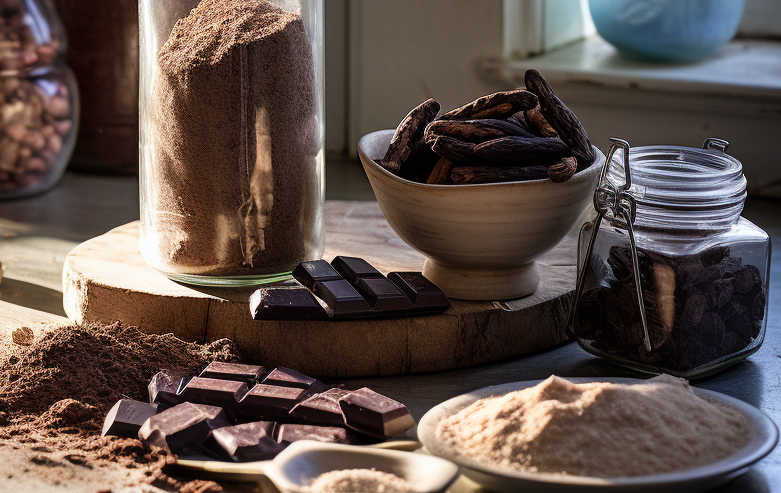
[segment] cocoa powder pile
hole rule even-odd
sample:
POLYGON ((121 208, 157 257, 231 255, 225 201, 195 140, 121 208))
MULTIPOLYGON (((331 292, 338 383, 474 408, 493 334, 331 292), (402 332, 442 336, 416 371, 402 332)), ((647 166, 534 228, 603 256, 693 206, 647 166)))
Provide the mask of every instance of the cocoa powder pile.
POLYGON ((275 7, 266 0, 205 0, 175 24, 157 56, 158 72, 150 99, 152 150, 145 164, 143 254, 154 267, 167 272, 196 275, 243 275, 289 271, 296 263, 320 255, 322 220, 320 209, 322 186, 319 171, 322 165, 322 125, 318 120, 313 53, 301 16, 275 7))
POLYGON ((686 470, 711 463, 731 455, 748 443, 750 429, 745 417, 736 410, 709 402, 695 394, 686 381, 665 374, 637 384, 591 383, 578 384, 553 376, 533 387, 479 400, 439 423, 436 435, 454 451, 482 463, 523 472, 561 474, 609 478, 647 475, 686 470))
MULTIPOLYGON (((109 408, 121 397, 147 400, 146 382, 161 368, 187 372, 197 371, 211 360, 237 361, 238 357, 231 341, 224 339, 205 345, 187 343, 171 335, 147 335, 136 329, 115 324, 110 326, 70 327, 54 329, 28 346, 16 346, 12 353, 0 356, 0 448, 9 447, 15 451, 12 456, 25 459, 21 472, 39 477, 42 485, 81 489, 88 478, 94 476, 95 492, 110 487, 133 488, 146 485, 173 491, 221 491, 217 483, 201 481, 181 481, 163 472, 163 467, 173 460, 163 452, 146 450, 139 440, 99 436, 103 419, 109 408), (106 476, 109 472, 125 484, 113 484, 106 476), (77 486, 67 483, 69 475, 80 481, 77 486)), ((3 479, 14 480, 11 473, 3 479)))

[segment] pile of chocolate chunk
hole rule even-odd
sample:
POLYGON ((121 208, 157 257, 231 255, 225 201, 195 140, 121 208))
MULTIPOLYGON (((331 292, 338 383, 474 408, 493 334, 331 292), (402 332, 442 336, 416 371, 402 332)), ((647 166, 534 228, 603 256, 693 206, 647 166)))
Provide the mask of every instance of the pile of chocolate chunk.
POLYGON ((261 366, 219 362, 211 362, 197 377, 161 371, 154 376, 149 384, 149 402, 122 399, 115 404, 106 416, 102 434, 139 438, 148 446, 183 454, 206 454, 222 460, 246 461, 271 459, 291 443, 300 440, 356 444, 367 444, 400 435, 415 424, 407 406, 367 388, 354 390, 332 387, 289 368, 279 367, 269 371, 261 366))
POLYGON ((651 347, 651 351, 646 351, 642 323, 636 295, 631 252, 628 246, 617 245, 610 248, 605 268, 609 271, 596 288, 585 292, 578 313, 576 333, 598 351, 674 373, 684 372, 757 347, 761 341, 763 324, 767 303, 762 274, 757 266, 743 262, 743 258, 732 254, 729 247, 713 247, 693 255, 671 256, 638 248, 639 269, 651 347))

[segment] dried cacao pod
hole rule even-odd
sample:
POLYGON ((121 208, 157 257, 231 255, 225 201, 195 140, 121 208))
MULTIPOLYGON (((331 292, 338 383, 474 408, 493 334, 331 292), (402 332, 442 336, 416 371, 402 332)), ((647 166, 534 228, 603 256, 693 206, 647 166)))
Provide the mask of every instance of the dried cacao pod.
POLYGON ((432 144, 432 150, 440 156, 448 159, 454 162, 474 162, 477 160, 474 150, 476 145, 451 137, 441 136, 436 138, 432 144))
POLYGON ((482 143, 475 146, 472 153, 478 160, 493 164, 517 166, 542 165, 551 165, 572 154, 570 148, 562 140, 555 138, 533 137, 504 137, 482 143))
POLYGON ((450 174, 453 163, 446 158, 440 158, 437 162, 428 178, 426 182, 428 184, 446 184, 450 182, 450 174))
POLYGON ((380 164, 389 171, 395 174, 399 174, 404 164, 410 157, 419 141, 421 140, 426 127, 429 123, 435 119, 440 109, 439 103, 432 97, 410 111, 399 124, 391 141, 388 149, 380 164))
POLYGON ((579 168, 583 169, 591 165, 595 159, 595 155, 586 131, 577 117, 556 95, 548 83, 537 70, 531 69, 526 71, 525 76, 526 87, 537 95, 542 113, 545 118, 556 131, 561 139, 570 147, 579 164, 579 168))
POLYGON ((470 103, 450 111, 441 116, 440 119, 447 120, 468 120, 490 118, 504 119, 521 110, 531 109, 537 105, 537 96, 526 90, 519 89, 517 90, 493 93, 479 98, 470 103))
POLYGON ((460 166, 451 168, 450 179, 453 184, 471 184, 524 181, 547 178, 547 169, 543 166, 531 166, 521 167, 515 166, 503 167, 481 166, 460 166))
POLYGON ((425 141, 431 144, 439 136, 446 136, 453 137, 468 142, 482 142, 507 136, 520 136, 531 137, 535 136, 523 128, 506 120, 492 119, 468 120, 443 120, 439 119, 429 124, 425 132, 425 141))
POLYGON ((525 120, 532 131, 537 135, 545 137, 558 137, 558 133, 545 118, 539 106, 538 106, 530 110, 527 110, 524 114, 525 120))
POLYGON ((557 163, 549 167, 547 170, 548 175, 551 181, 559 183, 568 181, 577 171, 577 160, 573 157, 566 157, 557 163))

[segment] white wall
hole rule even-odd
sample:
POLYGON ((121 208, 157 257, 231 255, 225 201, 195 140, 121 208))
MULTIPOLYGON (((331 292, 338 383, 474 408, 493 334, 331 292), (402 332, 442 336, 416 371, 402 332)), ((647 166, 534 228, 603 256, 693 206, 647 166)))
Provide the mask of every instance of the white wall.
POLYGON ((473 66, 482 56, 502 54, 502 0, 349 0, 349 117, 348 148, 352 152, 359 137, 372 130, 394 127, 409 109, 429 97, 437 97, 444 109, 454 107, 497 88, 495 84, 482 81, 473 66))

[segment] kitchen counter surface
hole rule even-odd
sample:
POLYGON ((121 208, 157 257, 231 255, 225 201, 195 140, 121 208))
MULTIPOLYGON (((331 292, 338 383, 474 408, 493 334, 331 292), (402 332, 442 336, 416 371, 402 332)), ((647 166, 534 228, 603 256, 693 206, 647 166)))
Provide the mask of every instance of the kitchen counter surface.
MULTIPOLYGON (((68 174, 57 188, 45 195, 20 201, 0 202, 0 259, 5 271, 0 289, 0 346, 9 345, 13 328, 65 322, 61 294, 61 268, 66 253, 75 245, 110 229, 138 218, 138 186, 135 178, 113 178, 68 174)), ((482 367, 434 374, 354 380, 351 384, 368 385, 408 404, 416 418, 441 401, 476 388, 512 381, 547 378, 550 374, 565 376, 637 376, 592 357, 573 343, 541 354, 482 367)), ((718 375, 695 383, 701 387, 722 392, 755 405, 781 424, 781 285, 781 251, 776 250, 773 255, 766 341, 760 351, 744 362, 718 375)), ((769 457, 730 484, 716 491, 743 493, 781 491, 781 447, 769 457)), ((372 196, 358 165, 349 160, 328 167, 329 199, 370 200, 372 196)), ((749 199, 744 216, 766 229, 776 245, 781 244, 781 202, 749 199)), ((13 463, 13 456, 23 453, 0 447, 0 462, 13 463)), ((460 481, 452 490, 459 493, 476 490, 465 481, 460 481)))

